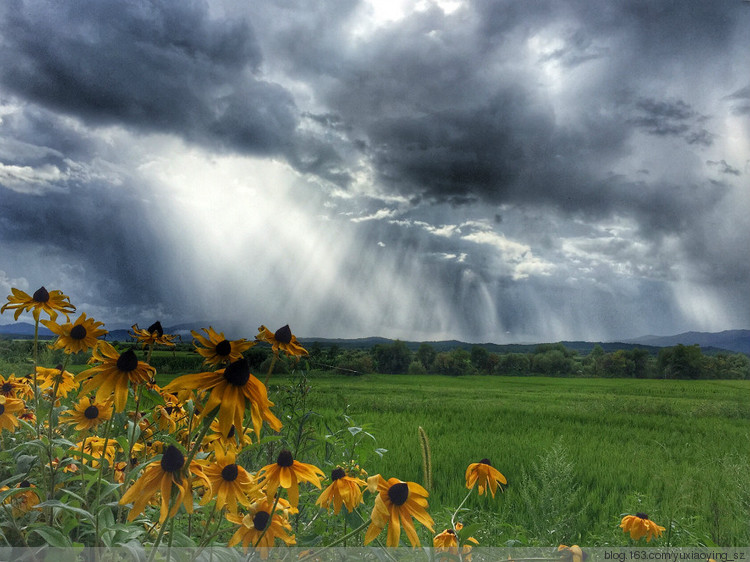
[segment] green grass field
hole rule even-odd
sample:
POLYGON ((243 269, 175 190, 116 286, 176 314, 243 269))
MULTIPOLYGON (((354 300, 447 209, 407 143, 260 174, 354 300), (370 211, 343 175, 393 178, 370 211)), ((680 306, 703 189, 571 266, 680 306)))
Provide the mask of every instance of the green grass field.
POLYGON ((506 492, 494 499, 472 497, 467 505, 472 510, 466 517, 484 522, 483 544, 505 545, 508 540, 529 543, 623 544, 623 534, 617 526, 623 513, 643 512, 668 529, 661 544, 738 546, 750 544, 750 462, 750 381, 701 381, 495 377, 466 377, 372 375, 355 378, 335 376, 312 377, 308 408, 324 416, 330 427, 344 410, 360 425, 364 423, 387 453, 381 459, 372 455, 365 468, 372 474, 424 482, 418 427, 424 427, 431 444, 434 484, 431 496, 431 510, 439 527, 465 496, 464 472, 468 464, 487 457, 509 480, 506 492))

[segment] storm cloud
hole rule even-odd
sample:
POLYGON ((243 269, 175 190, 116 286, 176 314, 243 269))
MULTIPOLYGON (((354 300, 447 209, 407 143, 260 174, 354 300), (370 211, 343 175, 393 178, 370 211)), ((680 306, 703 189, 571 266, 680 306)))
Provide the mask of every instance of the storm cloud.
POLYGON ((662 2, 404 2, 384 3, 344 0, 314 5, 293 1, 252 5, 242 2, 13 2, 0 7, 0 238, 3 244, 0 284, 48 284, 42 260, 51 259, 65 275, 54 277, 109 321, 129 323, 158 313, 174 320, 224 317, 239 326, 296 320, 303 335, 381 335, 406 338, 457 337, 474 341, 573 338, 603 339, 701 329, 743 328, 750 324, 746 288, 750 275, 744 251, 750 241, 748 82, 750 10, 746 3, 662 2), (241 287, 250 295, 239 305, 230 298, 241 287), (272 303, 266 296, 271 286, 280 294, 272 303))

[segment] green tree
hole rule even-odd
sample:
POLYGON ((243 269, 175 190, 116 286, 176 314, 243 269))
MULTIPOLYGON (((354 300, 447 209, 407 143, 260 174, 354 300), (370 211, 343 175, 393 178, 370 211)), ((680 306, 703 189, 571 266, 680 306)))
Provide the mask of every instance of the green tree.
POLYGON ((430 344, 426 343, 421 343, 416 353, 416 359, 419 360, 426 370, 429 371, 432 369, 435 358, 437 354, 434 348, 430 344))
POLYGON ((373 354, 377 367, 378 372, 392 374, 405 374, 411 361, 412 354, 405 342, 397 340, 390 344, 378 344, 373 349, 373 354))

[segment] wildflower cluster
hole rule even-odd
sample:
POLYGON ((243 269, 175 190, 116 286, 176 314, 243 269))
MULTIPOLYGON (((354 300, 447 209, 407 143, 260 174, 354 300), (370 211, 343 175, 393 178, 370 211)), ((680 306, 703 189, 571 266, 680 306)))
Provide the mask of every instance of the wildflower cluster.
MULTIPOLYGON (((333 546, 358 533, 364 545, 379 541, 384 530, 386 547, 399 546, 403 533, 413 547, 418 545, 428 530, 435 548, 466 554, 479 542, 455 519, 472 493, 495 497, 509 482, 486 458, 468 465, 464 473, 468 494, 451 518, 450 526, 437 534, 428 503, 431 473, 428 441, 422 429, 425 463, 430 469, 424 484, 376 475, 370 476, 349 455, 336 464, 328 458, 329 472, 297 458, 298 448, 281 441, 282 418, 269 397, 267 382, 281 354, 296 361, 308 354, 287 325, 273 332, 262 325, 254 339, 229 339, 211 326, 192 332, 195 352, 202 357, 204 371, 165 379, 150 362, 154 350, 174 348, 178 336, 167 334, 158 320, 144 330, 133 324, 131 335, 136 345, 120 347, 102 339, 108 333, 103 324, 83 313, 71 321, 75 308, 61 291, 48 291, 43 287, 30 295, 15 288, 0 311, 13 310, 16 319, 26 311, 35 319, 34 356, 30 374, 0 374, 0 533, 8 544, 30 544, 53 537, 60 545, 118 546, 136 541, 158 546, 168 529, 173 537, 175 520, 186 526, 194 546, 239 545, 246 549, 296 544, 302 509, 335 516, 358 515, 362 525, 325 546, 333 546), (56 338, 47 346, 66 357, 63 363, 50 368, 38 364, 38 324, 46 326, 56 338), (253 374, 247 351, 259 344, 269 344, 273 357, 264 383, 253 374), (68 360, 76 354, 91 354, 87 366, 75 374, 68 360)), ((640 514, 625 517, 620 527, 634 539, 658 537, 664 529, 640 514)), ((580 549, 565 546, 575 562, 580 562, 580 549)))

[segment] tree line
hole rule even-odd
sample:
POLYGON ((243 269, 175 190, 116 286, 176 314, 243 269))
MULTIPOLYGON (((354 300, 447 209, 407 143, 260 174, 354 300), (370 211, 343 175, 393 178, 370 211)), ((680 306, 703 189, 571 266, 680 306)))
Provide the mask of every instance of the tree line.
POLYGON ((625 349, 607 352, 597 343, 588 354, 581 354, 576 350, 566 348, 562 343, 537 345, 532 352, 495 353, 477 345, 468 349, 457 347, 449 351, 438 351, 428 343, 422 343, 416 351, 411 351, 405 342, 398 340, 391 343, 378 344, 369 349, 344 350, 335 345, 326 348, 314 342, 310 347, 310 363, 313 368, 336 371, 352 375, 375 373, 420 375, 425 374, 442 374, 452 376, 477 375, 536 375, 566 377, 660 378, 673 379, 750 379, 750 357, 741 353, 723 352, 715 354, 704 354, 698 345, 680 345, 662 348, 656 354, 641 348, 625 349))

